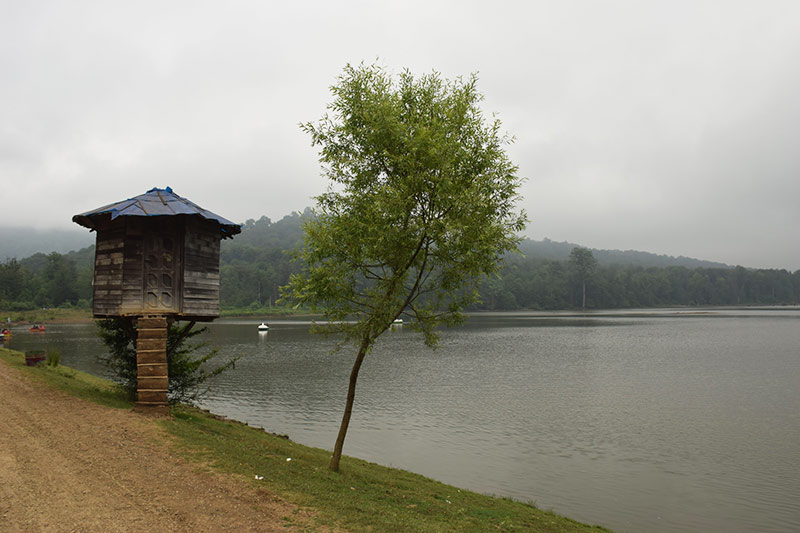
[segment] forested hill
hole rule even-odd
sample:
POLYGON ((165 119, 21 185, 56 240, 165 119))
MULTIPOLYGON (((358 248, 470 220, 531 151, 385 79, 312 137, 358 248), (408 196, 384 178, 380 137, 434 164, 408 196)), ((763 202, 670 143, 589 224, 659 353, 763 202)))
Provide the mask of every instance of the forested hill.
MULTIPOLYGON (((302 240, 303 234, 302 225, 303 217, 310 216, 310 208, 302 214, 296 212, 274 223, 268 217, 263 217, 257 221, 251 219, 244 223, 242 233, 232 240, 223 241, 222 252, 239 255, 242 249, 253 247, 258 248, 269 248, 292 249, 302 240)), ((632 250, 624 251, 591 249, 592 253, 600 265, 619 265, 649 267, 683 266, 689 268, 732 268, 725 264, 680 256, 676 257, 632 250)), ((540 241, 527 239, 522 242, 520 249, 524 256, 539 260, 567 261, 573 248, 582 245, 566 242, 558 242, 547 239, 540 241)))
MULTIPOLYGON (((683 257, 673 257, 633 251, 590 250, 597 264, 587 279, 587 306, 591 308, 616 308, 683 305, 800 304, 800 271, 746 269, 683 257)), ((302 221, 311 212, 307 209, 303 214, 293 213, 273 223, 268 217, 244 222, 242 234, 222 242, 220 267, 221 303, 223 309, 257 310, 274 304, 279 296, 279 288, 287 283, 291 273, 299 269, 286 251, 295 248, 303 239, 302 221)), ((505 259, 501 277, 485 280, 480 289, 483 302, 478 308, 494 310, 575 308, 581 305, 581 284, 569 259, 575 243, 525 240, 521 246, 522 254, 511 254, 505 259)), ((0 308, 7 309, 70 305, 88 306, 91 298, 91 281, 94 250, 91 246, 67 253, 37 253, 22 259, 0 259, 0 308)))
MULTIPOLYGON (((16 259, 20 261, 35 255, 34 263, 41 264, 44 256, 52 252, 63 254, 89 247, 94 243, 95 234, 77 226, 74 228, 48 231, 15 227, 0 227, 0 262, 16 259)), ((227 253, 231 253, 233 257, 239 257, 245 248, 291 249, 302 240, 302 217, 310 214, 308 207, 303 214, 295 212, 274 223, 265 216, 256 221, 252 219, 243 222, 243 232, 232 240, 226 240, 222 242, 223 262, 227 253)), ((684 257, 675 257, 631 250, 625 251, 592 249, 593 254, 600 265, 623 265, 649 267, 683 266, 689 268, 726 268, 725 264, 684 257)), ((572 249, 580 244, 542 240, 544 241, 526 240, 522 243, 521 250, 524 255, 540 259, 566 261, 572 249)))
MULTIPOLYGON (((629 251, 590 249, 599 265, 617 265, 651 267, 658 267, 681 266, 689 268, 730 268, 730 266, 722 263, 708 261, 681 256, 677 257, 630 250, 629 251)), ((546 239, 538 241, 528 239, 522 242, 520 249, 524 255, 539 259, 563 261, 568 260, 572 249, 582 245, 566 242, 557 242, 546 239)))

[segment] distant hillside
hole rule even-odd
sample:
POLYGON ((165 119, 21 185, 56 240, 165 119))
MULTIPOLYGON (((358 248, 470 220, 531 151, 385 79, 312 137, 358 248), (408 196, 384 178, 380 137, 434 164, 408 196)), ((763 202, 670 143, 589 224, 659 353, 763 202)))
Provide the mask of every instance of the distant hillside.
MULTIPOLYGON (((683 266, 689 268, 731 268, 730 266, 722 263, 708 261, 681 256, 677 257, 630 250, 626 251, 591 249, 594 257, 600 265, 608 265, 656 267, 683 266)), ((574 247, 582 245, 565 242, 556 242, 548 239, 542 241, 524 240, 521 246, 521 250, 528 258, 541 259, 567 261, 571 251, 574 247)))
MULTIPOLYGON (((15 227, 0 228, 0 263, 15 258, 19 260, 39 253, 46 254, 53 252, 64 254, 94 245, 95 234, 82 228, 50 230, 39 230, 15 227)), ((308 208, 304 214, 293 213, 276 222, 264 216, 257 221, 249 220, 243 223, 242 233, 232 240, 225 240, 222 247, 223 255, 244 247, 267 249, 278 248, 282 250, 294 248, 302 239, 302 217, 311 215, 308 208)), ((683 266, 689 268, 731 268, 726 264, 681 256, 677 257, 630 250, 625 251, 592 249, 593 254, 600 265, 625 265, 647 267, 683 266)), ((539 241, 525 239, 520 249, 526 256, 534 259, 567 260, 572 249, 580 244, 547 240, 539 241)))
MULTIPOLYGON (((587 283, 587 307, 598 309, 707 305, 797 305, 800 301, 800 271, 748 269, 685 257, 674 257, 636 251, 596 250, 591 251, 598 263, 587 283)), ((93 234, 76 229, 73 233, 67 230, 48 232, 6 230, 1 240, 0 273, 0 308, 19 309, 65 305, 88 306, 92 296, 93 234), (25 257, 20 250, 32 252, 25 257)), ((311 212, 291 214, 275 222, 266 217, 244 222, 241 235, 221 243, 220 264, 220 304, 223 309, 253 311, 274 305, 280 296, 280 289, 302 266, 292 260, 286 250, 294 249, 303 239, 302 223, 311 212)), ((577 244, 546 240, 541 241, 525 240, 520 244, 523 255, 511 254, 505 258, 500 276, 483 279, 479 288, 481 302, 470 310, 571 309, 582 307, 582 287, 567 259, 577 244)))
POLYGON ((0 227, 0 263, 14 258, 21 259, 40 253, 47 254, 53 252, 64 253, 85 248, 94 244, 96 235, 83 228, 65 226, 70 229, 42 230, 20 227, 0 227))
MULTIPOLYGON (((64 260, 72 262, 80 269, 88 269, 90 272, 93 268, 95 255, 95 246, 93 244, 79 250, 75 250, 62 254, 64 260)), ((53 252, 46 253, 38 252, 30 256, 18 260, 18 263, 26 268, 35 274, 41 273, 46 267, 48 263, 48 255, 53 252)))
POLYGON ((304 213, 294 212, 273 223, 268 217, 263 216, 257 221, 250 219, 242 224, 242 233, 230 240, 224 240, 222 244, 222 253, 225 254, 228 250, 245 247, 250 247, 264 249, 274 249, 285 250, 292 249, 303 240, 303 217, 311 216, 311 210, 307 207, 304 213))

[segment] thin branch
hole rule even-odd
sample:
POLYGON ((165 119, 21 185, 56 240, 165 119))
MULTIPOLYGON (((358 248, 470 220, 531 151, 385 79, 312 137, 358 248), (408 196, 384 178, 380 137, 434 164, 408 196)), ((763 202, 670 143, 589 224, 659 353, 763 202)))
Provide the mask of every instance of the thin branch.
POLYGON ((187 325, 182 328, 177 337, 175 341, 167 352, 167 358, 169 358, 177 347, 180 346, 183 341, 187 336, 196 323, 196 321, 192 320, 187 325))

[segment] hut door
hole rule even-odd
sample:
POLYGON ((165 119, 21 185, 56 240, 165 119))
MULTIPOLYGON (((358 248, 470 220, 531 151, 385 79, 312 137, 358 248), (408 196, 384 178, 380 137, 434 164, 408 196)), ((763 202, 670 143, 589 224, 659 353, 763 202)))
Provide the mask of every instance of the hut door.
POLYGON ((145 288, 144 299, 145 309, 154 313, 173 312, 178 312, 180 296, 178 279, 180 253, 177 234, 162 231, 145 237, 144 270, 145 288))

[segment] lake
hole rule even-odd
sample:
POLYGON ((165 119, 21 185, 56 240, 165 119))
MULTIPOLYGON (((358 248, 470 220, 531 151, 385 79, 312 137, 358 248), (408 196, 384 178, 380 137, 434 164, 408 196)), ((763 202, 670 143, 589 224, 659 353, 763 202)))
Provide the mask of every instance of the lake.
MULTIPOLYGON (((800 308, 774 309, 699 309, 574 313, 512 313, 475 315, 462 327, 444 332, 439 350, 425 349, 419 336, 400 326, 385 334, 361 368, 353 416, 343 453, 413 471, 457 486, 526 501, 588 523, 600 524, 620 532, 659 531, 800 531, 800 308)), ((272 320, 268 334, 256 331, 259 320, 222 320, 212 323, 206 337, 225 356, 242 355, 234 370, 216 377, 202 407, 290 437, 299 443, 332 449, 344 404, 348 376, 356 352, 351 346, 334 353, 335 340, 309 335, 307 320, 272 320)), ((45 335, 17 332, 7 346, 19 350, 55 346, 63 350, 62 363, 101 375, 105 372, 94 360, 101 347, 91 324, 52 324, 45 335)))

